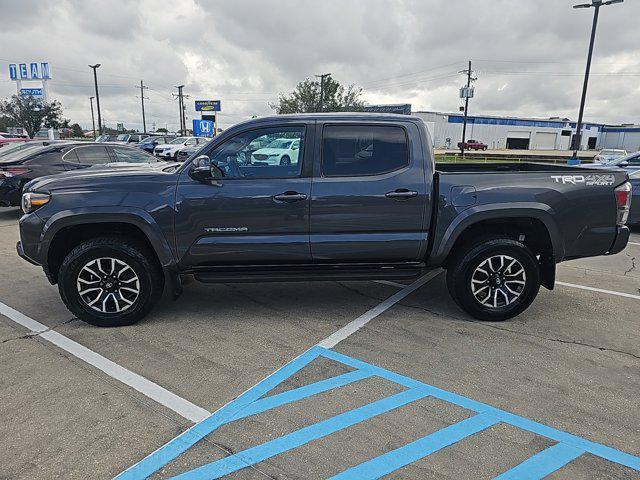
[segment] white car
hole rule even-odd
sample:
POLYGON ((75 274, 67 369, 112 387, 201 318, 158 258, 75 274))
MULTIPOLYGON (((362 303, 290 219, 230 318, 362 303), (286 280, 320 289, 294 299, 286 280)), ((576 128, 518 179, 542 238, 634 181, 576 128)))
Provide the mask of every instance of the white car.
POLYGON ((600 163, 605 164, 613 161, 617 159, 628 155, 627 150, 617 149, 602 149, 600 153, 596 155, 594 159, 594 163, 600 163))
POLYGON ((168 143, 159 145, 154 148, 154 154, 159 157, 166 159, 176 160, 179 152, 186 147, 194 147, 205 143, 210 139, 202 137, 178 137, 168 143))
POLYGON ((274 140, 265 147, 254 151, 251 156, 251 163, 255 164, 278 165, 288 165, 297 164, 298 160, 300 145, 300 139, 280 138, 274 140))

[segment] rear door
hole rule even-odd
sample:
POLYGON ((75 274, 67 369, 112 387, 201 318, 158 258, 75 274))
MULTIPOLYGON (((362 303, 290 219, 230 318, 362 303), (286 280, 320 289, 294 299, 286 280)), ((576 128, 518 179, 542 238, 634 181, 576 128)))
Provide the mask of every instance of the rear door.
POLYGON ((387 263, 419 261, 426 251, 429 195, 426 184, 424 161, 418 127, 412 122, 396 123, 322 123, 316 128, 319 138, 317 154, 320 161, 315 164, 311 196, 310 238, 313 261, 319 263, 387 263))
POLYGON ((265 127, 254 126, 204 150, 200 155, 205 155, 224 172, 224 177, 208 183, 198 181, 190 177, 188 167, 180 176, 176 200, 176 243, 182 264, 186 267, 202 267, 224 265, 257 265, 303 263, 311 263, 309 240, 309 207, 311 184, 310 172, 303 167, 310 164, 308 157, 313 154, 313 122, 292 124, 284 121, 282 125, 265 127), (299 140, 302 152, 299 160, 287 166, 263 163, 253 164, 251 154, 256 144, 270 143, 275 139, 285 137, 299 140))

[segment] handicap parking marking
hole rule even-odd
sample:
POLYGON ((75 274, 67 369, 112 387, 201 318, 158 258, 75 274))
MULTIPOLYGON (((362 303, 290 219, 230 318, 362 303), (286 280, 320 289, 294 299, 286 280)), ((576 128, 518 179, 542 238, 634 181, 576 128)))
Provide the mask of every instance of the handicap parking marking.
POLYGON ((473 416, 341 472, 331 478, 342 480, 349 479, 374 479, 379 478, 500 423, 511 425, 557 442, 495 478, 502 480, 513 479, 540 479, 556 471, 584 454, 590 454, 640 472, 640 457, 600 444, 419 381, 316 345, 296 358, 201 422, 192 427, 116 477, 117 480, 144 479, 157 472, 221 426, 260 413, 372 377, 378 377, 405 387, 403 391, 305 427, 264 443, 182 473, 172 478, 187 480, 193 480, 217 478, 251 466, 385 413, 403 407, 423 398, 432 397, 475 412, 473 416), (278 394, 265 397, 269 392, 319 357, 338 362, 355 370, 278 394))

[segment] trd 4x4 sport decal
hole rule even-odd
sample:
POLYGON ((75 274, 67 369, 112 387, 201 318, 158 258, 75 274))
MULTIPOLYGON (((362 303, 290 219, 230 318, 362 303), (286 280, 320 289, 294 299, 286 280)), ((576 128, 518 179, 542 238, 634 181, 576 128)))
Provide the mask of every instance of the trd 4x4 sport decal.
POLYGON ((550 176, 557 183, 578 185, 576 184, 584 184, 587 186, 611 186, 615 181, 615 175, 607 174, 602 175, 598 174, 591 174, 587 175, 564 175, 550 176))

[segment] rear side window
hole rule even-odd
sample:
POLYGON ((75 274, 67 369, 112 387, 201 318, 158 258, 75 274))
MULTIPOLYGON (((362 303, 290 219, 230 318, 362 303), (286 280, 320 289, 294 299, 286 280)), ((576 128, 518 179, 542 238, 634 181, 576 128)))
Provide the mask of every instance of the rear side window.
POLYGON ((78 160, 80 164, 91 165, 103 164, 108 163, 112 161, 109 156, 106 147, 102 146, 89 146, 85 147, 80 147, 75 150, 78 160))
POLYGON ((406 134, 403 128, 391 126, 326 126, 323 131, 322 172, 323 176, 366 176, 384 174, 404 167, 409 164, 408 145, 406 134))

